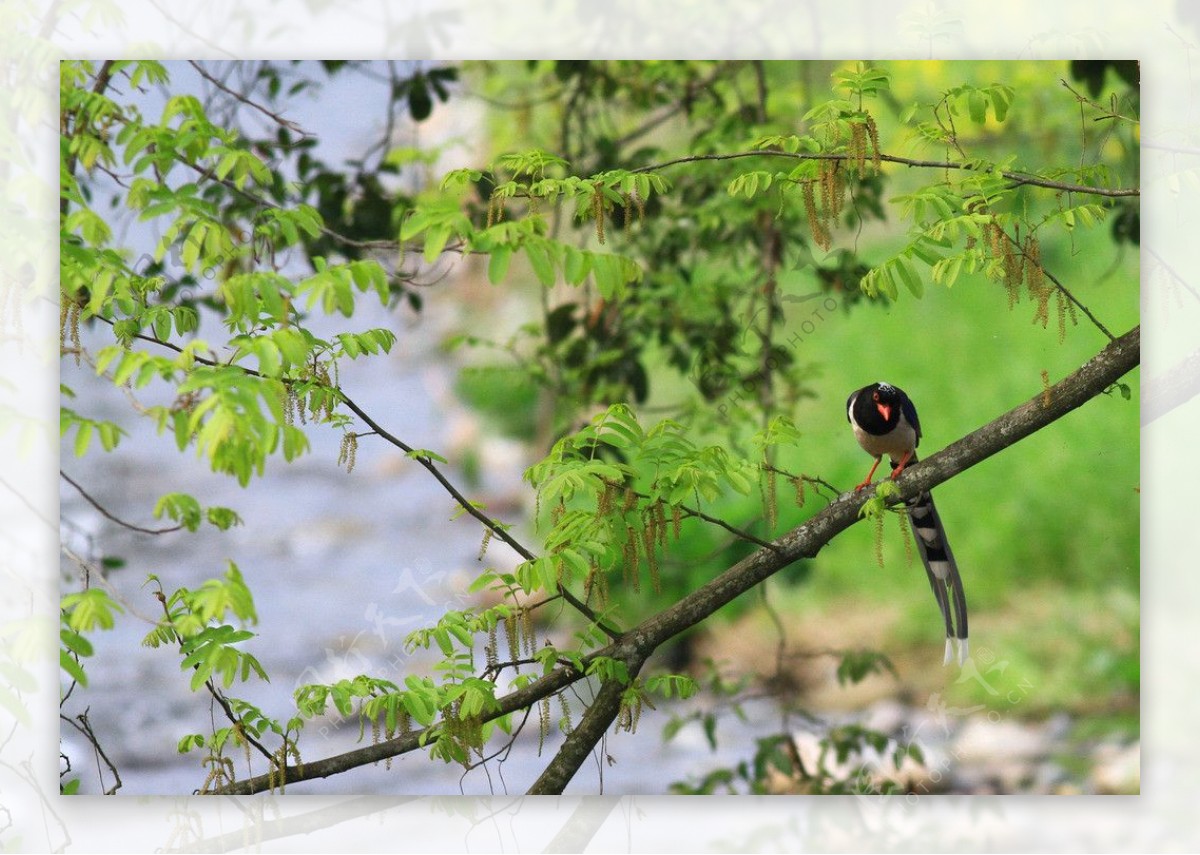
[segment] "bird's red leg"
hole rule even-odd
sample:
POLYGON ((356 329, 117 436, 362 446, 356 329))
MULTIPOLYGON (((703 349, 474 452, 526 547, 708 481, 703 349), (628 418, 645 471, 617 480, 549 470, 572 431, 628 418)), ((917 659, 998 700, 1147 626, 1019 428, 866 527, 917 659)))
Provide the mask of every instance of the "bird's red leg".
POLYGON ((892 479, 896 478, 900 474, 901 474, 907 464, 913 456, 913 451, 909 450, 902 458, 896 467, 892 470, 892 479))
POLYGON ((876 456, 874 463, 864 481, 855 487, 856 492, 860 491, 867 486, 870 482, 876 469, 878 466, 882 456, 876 456))

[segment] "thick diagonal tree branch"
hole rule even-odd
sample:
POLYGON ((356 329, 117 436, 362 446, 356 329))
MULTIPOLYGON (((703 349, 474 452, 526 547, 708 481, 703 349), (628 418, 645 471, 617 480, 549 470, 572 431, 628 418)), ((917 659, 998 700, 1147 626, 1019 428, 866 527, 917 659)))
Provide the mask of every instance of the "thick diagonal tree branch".
MULTIPOLYGON (((564 744, 528 791, 530 795, 561 794, 569 782, 620 712, 625 684, 615 679, 605 681, 578 726, 570 732, 564 744)), ((628 664, 628 672, 631 680, 635 679, 645 661, 643 657, 628 664)))
MULTIPOLYGON (((797 560, 814 557, 831 539, 858 521, 860 508, 874 493, 870 490, 844 493, 812 518, 773 542, 772 548, 760 548, 700 588, 625 633, 618 640, 583 659, 584 666, 601 655, 623 661, 632 673, 664 642, 707 619, 720 608, 797 560)), ((1056 421, 1105 391, 1140 363, 1140 326, 1116 339, 1062 381, 908 469, 896 482, 898 489, 890 501, 895 504, 933 488, 1056 421)), ((435 734, 422 730, 346 753, 285 769, 288 784, 326 777, 415 750, 435 734)), ((537 681, 498 699, 496 706, 481 718, 491 720, 524 708, 585 677, 581 670, 564 665, 537 681)), ((250 794, 270 789, 273 776, 262 775, 232 784, 218 791, 223 794, 250 794)), ((571 751, 571 756, 551 761, 565 771, 586 741, 582 736, 562 749, 571 751)), ((594 719, 611 722, 606 707, 594 719)), ((553 784, 565 786, 568 781, 557 775, 553 784)), ((604 734, 589 730, 586 735, 597 740, 604 734)), ((542 792, 562 792, 548 786, 542 792)))

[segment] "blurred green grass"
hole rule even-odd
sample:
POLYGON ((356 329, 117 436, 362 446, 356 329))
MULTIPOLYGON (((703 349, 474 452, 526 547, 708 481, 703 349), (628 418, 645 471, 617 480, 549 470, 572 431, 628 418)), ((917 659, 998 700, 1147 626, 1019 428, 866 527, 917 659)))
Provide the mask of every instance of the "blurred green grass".
MULTIPOLYGON (((1064 418, 936 488, 934 495, 963 574, 972 617, 972 647, 991 658, 978 666, 983 679, 959 681, 960 671, 941 668, 941 621, 917 559, 910 564, 897 523, 888 522, 883 531, 883 568, 876 563, 875 527, 861 523, 834 539, 816 558, 781 572, 776 606, 789 622, 789 640, 804 648, 806 621, 840 622, 852 611, 900 611, 878 643, 884 653, 915 665, 903 674, 906 687, 942 692, 947 703, 1038 717, 1062 710, 1092 717, 1092 727, 1136 734, 1140 668, 1139 621, 1139 478, 1138 371, 1124 378, 1133 395, 1102 395, 1064 418)), ((796 361, 814 366, 807 380, 816 397, 806 398, 791 414, 804 436, 795 447, 781 450, 779 464, 792 471, 818 475, 844 491, 860 481, 871 462, 852 438, 843 407, 849 391, 884 378, 906 390, 916 402, 924 431, 920 453, 929 455, 1042 391, 1042 371, 1055 383, 1102 349, 1107 339, 1084 319, 1060 342, 1054 316, 1047 330, 1032 324, 1033 306, 1026 300, 1010 310, 1004 288, 979 276, 962 278, 952 290, 931 285, 921 300, 904 293, 896 303, 870 304, 829 312, 796 347, 796 361)), ((1049 269, 1067 270, 1064 280, 1117 336, 1137 323, 1137 257, 1126 258, 1113 270, 1113 246, 1102 232, 1077 237, 1073 255, 1059 258, 1050 250, 1044 260, 1049 269)), ((665 590, 655 595, 645 586, 631 598, 645 615, 701 584, 749 551, 721 531, 690 520, 663 567, 665 590)), ((535 390, 518 369, 466 370, 459 379, 459 393, 511 437, 532 437, 535 390)), ((763 534, 761 498, 732 495, 705 510, 763 534)), ((790 486, 781 482, 778 534, 818 511, 825 503, 810 491, 804 508, 795 507, 790 486)), ((688 380, 662 368, 653 374, 652 406, 679 400, 688 380)), ((725 623, 760 605, 749 596, 722 610, 725 623)), ((801 303, 788 322, 793 329, 809 318, 811 303, 801 303)), ((847 635, 839 646, 856 647, 861 640, 847 635)))
POLYGON ((530 374, 519 367, 503 365, 472 365, 462 368, 456 379, 455 391, 460 399, 488 417, 493 429, 508 437, 531 442, 535 434, 535 418, 539 390, 530 374))

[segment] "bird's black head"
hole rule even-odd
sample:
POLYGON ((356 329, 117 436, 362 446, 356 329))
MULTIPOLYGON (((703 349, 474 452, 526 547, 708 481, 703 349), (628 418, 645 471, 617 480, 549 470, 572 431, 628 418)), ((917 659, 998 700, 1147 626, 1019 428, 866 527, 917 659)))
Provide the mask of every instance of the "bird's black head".
POLYGON ((864 430, 873 435, 883 435, 897 427, 902 417, 906 395, 902 390, 884 382, 878 382, 864 387, 851 395, 848 415, 852 416, 852 421, 864 430))

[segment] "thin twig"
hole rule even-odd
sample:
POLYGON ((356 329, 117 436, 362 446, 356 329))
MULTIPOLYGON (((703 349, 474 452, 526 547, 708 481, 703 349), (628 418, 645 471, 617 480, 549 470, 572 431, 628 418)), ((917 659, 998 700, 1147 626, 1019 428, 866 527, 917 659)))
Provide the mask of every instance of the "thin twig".
MULTIPOLYGON (((782 158, 794 160, 821 160, 848 161, 853 159, 853 155, 846 153, 789 152, 767 149, 758 151, 690 155, 632 169, 631 173, 652 172, 683 163, 732 160, 755 157, 782 158)), ((1061 191, 1095 195, 1112 198, 1140 196, 1140 188, 1104 188, 1057 181, 1014 171, 1002 171, 1002 176, 1016 184, 1036 186, 1061 191)), ((982 164, 916 159, 880 153, 879 160, 912 167, 992 172, 990 164, 982 164)))
MULTIPOLYGON (((769 582, 764 582, 759 586, 760 602, 774 626, 777 637, 774 673, 768 678, 775 687, 785 686, 785 661, 787 654, 787 632, 785 623, 769 597, 769 582)), ((789 704, 780 704, 780 731, 786 738, 793 767, 802 777, 807 774, 792 732, 790 721, 792 713, 789 704)))
POLYGON ((3 475, 0 475, 0 486, 4 487, 10 492, 31 512, 50 528, 54 529, 59 525, 57 521, 50 518, 40 509, 34 505, 26 495, 11 484, 5 479, 3 475))
MULTIPOLYGON (((122 787, 122 782, 116 766, 107 755, 103 749, 90 724, 88 717, 90 706, 73 719, 60 712, 60 719, 75 728, 91 745, 98 759, 103 761, 113 775, 115 782, 112 786, 104 791, 104 795, 113 795, 122 787)), ((101 777, 101 786, 103 782, 101 777)))
POLYGON ((514 726, 508 740, 498 749, 490 755, 486 756, 481 755, 479 761, 466 765, 463 773, 459 780, 460 795, 466 795, 463 786, 467 774, 476 769, 483 767, 485 772, 489 777, 489 788, 494 796, 494 789, 491 785, 490 774, 486 768, 486 764, 494 759, 499 758, 498 775, 507 794, 507 784, 504 780, 502 769, 504 763, 514 747, 517 739, 525 727, 532 712, 532 707, 527 707, 520 723, 514 726))
MULTIPOLYGON (((1117 339, 1094 314, 1063 285, 1061 281, 1038 260, 1036 263, 1042 274, 1064 295, 1087 316, 1090 321, 1112 342, 1117 339)), ((1016 238, 1003 231, 1004 236, 1021 254, 1028 262, 1034 262, 1027 250, 1016 238)))
POLYGON ((178 531, 184 527, 180 525, 158 529, 149 529, 124 521, 107 510, 93 497, 86 492, 80 485, 60 469, 60 476, 69 484, 90 504, 105 517, 115 523, 125 528, 142 533, 152 535, 158 535, 178 531))
MULTIPOLYGON (((111 82, 112 70, 116 60, 107 60, 102 63, 91 88, 94 94, 101 95, 111 82)), ((72 151, 66 155, 65 174, 73 180, 78 159, 77 154, 72 151)), ((60 197, 60 218, 65 218, 69 205, 67 193, 63 192, 60 197)), ((78 115, 75 115, 76 123, 70 130, 71 135, 78 131, 78 115)))
POLYGON ((189 64, 206 80, 238 101, 257 110, 268 117, 277 124, 299 135, 302 139, 310 136, 310 134, 293 121, 287 119, 252 100, 248 96, 233 89, 210 73, 198 61, 188 60, 189 64))
POLYGON ((661 125, 679 113, 689 108, 696 93, 708 89, 725 73, 742 65, 744 61, 731 61, 720 64, 708 77, 701 80, 687 83, 683 97, 656 115, 651 117, 637 127, 614 140, 614 146, 620 148, 638 139, 661 125))
POLYGON ((1067 289, 1055 275, 1042 266, 1041 268, 1042 272, 1055 286, 1064 295, 1083 312, 1102 333, 1108 337, 1110 341, 1115 341, 1116 337, 1106 328, 1092 312, 1067 289))
POLYGON ((793 480, 797 479, 827 489, 836 496, 842 492, 832 484, 819 477, 793 473, 771 464, 765 464, 764 468, 793 480))
MULTIPOLYGON (((703 520, 721 527, 733 534, 738 538, 768 549, 776 549, 775 545, 748 532, 731 525, 725 521, 709 515, 687 505, 680 504, 679 508, 685 515, 703 520)), ((608 479, 602 479, 605 484, 615 489, 621 490, 628 489, 624 484, 608 479)), ((650 496, 639 491, 630 489, 631 493, 640 498, 649 500, 650 496)))
MULTIPOLYGON (((614 678, 603 682, 580 722, 569 733, 563 745, 528 790, 529 795, 545 795, 560 794, 620 713, 626 684, 614 678)), ((629 660, 625 661, 630 681, 635 680, 645 660, 645 654, 631 653, 629 660)))
MULTIPOLYGON (((213 39, 208 38, 193 21, 184 21, 172 15, 168 10, 172 4, 168 2, 158 2, 158 0, 150 0, 150 5, 154 8, 170 23, 177 27, 179 33, 186 33, 190 39, 196 39, 208 47, 232 59, 237 59, 238 55, 228 49, 223 26, 220 38, 213 39)), ((200 5, 185 7, 199 12, 198 17, 211 15, 209 8, 200 5)))
POLYGON ((1094 118, 1093 121, 1101 121, 1113 119, 1119 119, 1133 123, 1138 124, 1139 120, 1133 117, 1129 117, 1116 112, 1081 94, 1064 79, 1060 79, 1060 83, 1069 91, 1073 94, 1080 104, 1087 104, 1095 109, 1103 115, 1094 118))
POLYGON ((388 93, 387 116, 385 125, 382 135, 363 152, 361 159, 361 164, 365 164, 378 150, 380 154, 376 170, 381 168, 387 156, 394 132, 396 116, 396 95, 400 82, 395 67, 395 61, 387 60, 388 74, 388 93))

